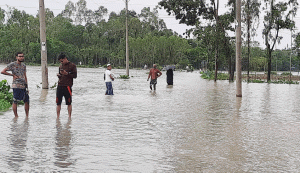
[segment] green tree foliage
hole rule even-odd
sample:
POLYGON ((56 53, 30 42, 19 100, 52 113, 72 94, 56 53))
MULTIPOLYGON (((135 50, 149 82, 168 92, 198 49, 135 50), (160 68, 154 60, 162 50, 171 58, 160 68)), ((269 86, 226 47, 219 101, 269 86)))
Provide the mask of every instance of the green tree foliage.
POLYGON ((298 5, 297 0, 281 1, 276 3, 275 0, 265 0, 265 6, 266 14, 264 17, 264 28, 263 35, 264 35, 267 54, 268 64, 268 74, 267 81, 270 81, 271 70, 272 66, 272 53, 274 49, 276 42, 281 42, 279 41, 283 38, 279 36, 279 31, 283 29, 293 29, 295 26, 295 22, 291 19, 293 18, 291 17, 296 15, 297 7, 298 5))
POLYGON ((246 31, 248 32, 244 32, 243 37, 247 38, 246 41, 248 49, 247 50, 246 68, 247 72, 248 79, 249 81, 250 60, 251 40, 251 37, 254 37, 256 34, 256 28, 257 28, 259 24, 259 20, 260 8, 261 3, 260 3, 256 0, 244 0, 243 3, 244 4, 242 10, 243 22, 246 26, 246 31))
MULTIPOLYGON (((149 66, 155 62, 161 66, 169 64, 173 64, 184 69, 188 65, 197 68, 205 68, 211 71, 215 69, 232 71, 229 73, 233 75, 234 65, 234 38, 229 37, 227 32, 235 30, 230 26, 234 18, 233 12, 234 10, 232 0, 228 1, 232 8, 230 11, 222 15, 217 15, 217 0, 211 0, 207 3, 189 0, 183 1, 175 1, 165 0, 161 2, 168 11, 175 13, 176 18, 182 23, 195 26, 195 28, 190 30, 186 35, 193 34, 198 39, 190 39, 184 38, 166 27, 165 22, 159 18, 157 8, 151 9, 147 7, 143 8, 140 13, 133 11, 129 11, 129 36, 130 68, 142 67, 146 64, 149 66), (205 19, 205 23, 201 23, 200 18, 205 19)), ((61 52, 66 52, 71 61, 87 66, 96 66, 110 63, 117 67, 125 67, 125 9, 118 13, 112 12, 107 15, 107 9, 101 6, 95 10, 91 10, 87 8, 85 0, 79 0, 76 4, 70 1, 66 4, 65 9, 56 17, 50 9, 46 9, 47 43, 48 64, 57 64, 57 55, 61 52)), ((26 63, 40 63, 40 50, 39 19, 38 15, 34 16, 14 8, 9 8, 6 12, 0 8, 0 62, 8 63, 15 60, 15 52, 19 51, 23 51, 26 57, 26 63)), ((251 54, 251 65, 253 65, 252 69, 263 70, 265 66, 263 63, 264 51, 260 49, 259 54, 255 53, 254 47, 251 54)), ((286 66, 285 54, 281 55, 277 57, 282 57, 282 61, 278 58, 277 65, 278 69, 284 69, 286 66)), ((299 64, 299 60, 292 58, 293 64, 299 64)))
MULTIPOLYGON (((66 4, 65 8, 59 15, 55 16, 52 11, 46 8, 47 40, 47 49, 48 63, 57 64, 56 56, 61 52, 66 52, 73 62, 89 66, 96 66, 100 64, 112 63, 116 67, 125 67, 125 9, 119 13, 111 12, 107 20, 103 19, 107 14, 107 9, 101 6, 94 11, 87 8, 85 0, 80 0, 75 3, 70 1, 66 4)), ((176 64, 183 66, 186 64, 193 64, 195 67, 200 61, 200 57, 195 55, 197 50, 193 48, 187 40, 182 38, 171 30, 167 29, 165 22, 159 18, 157 7, 152 10, 145 7, 139 15, 134 11, 129 11, 129 33, 130 63, 131 67, 141 67, 145 64, 151 65, 153 62, 161 65, 176 64)), ((18 10, 14 8, 10 8, 7 12, 0 9, 0 61, 7 63, 16 59, 14 55, 16 51, 23 51, 26 56, 26 63, 40 63, 39 17, 30 15, 23 11, 18 10), (7 22, 4 22, 5 17, 7 22)))
POLYGON ((298 50, 300 47, 300 33, 298 33, 295 40, 295 46, 298 50))
MULTIPOLYGON (((231 75, 231 64, 232 66, 231 59, 232 55, 231 48, 231 39, 227 33, 228 29, 234 31, 230 24, 234 21, 234 17, 233 8, 228 12, 222 15, 219 15, 219 0, 211 0, 206 3, 206 1, 198 0, 195 1, 193 0, 177 1, 169 0, 163 0, 158 3, 170 14, 173 13, 180 23, 184 23, 188 25, 196 26, 195 28, 190 30, 189 33, 197 36, 199 40, 204 40, 206 36, 209 41, 208 55, 212 55, 214 59, 210 59, 209 62, 214 62, 215 72, 215 80, 217 80, 217 71, 221 62, 228 62, 228 68, 231 75), (204 20, 208 22, 200 22, 204 20)), ((229 5, 233 4, 230 0, 229 5)))

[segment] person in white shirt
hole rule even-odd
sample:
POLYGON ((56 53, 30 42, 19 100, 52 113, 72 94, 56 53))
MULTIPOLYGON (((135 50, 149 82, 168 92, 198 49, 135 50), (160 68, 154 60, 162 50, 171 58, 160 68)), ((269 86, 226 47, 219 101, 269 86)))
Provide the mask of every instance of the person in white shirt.
POLYGON ((107 89, 105 95, 115 95, 113 94, 112 81, 114 81, 114 76, 112 72, 111 73, 112 66, 111 68, 111 64, 107 64, 107 70, 105 72, 105 78, 104 76, 105 80, 106 86, 107 89))

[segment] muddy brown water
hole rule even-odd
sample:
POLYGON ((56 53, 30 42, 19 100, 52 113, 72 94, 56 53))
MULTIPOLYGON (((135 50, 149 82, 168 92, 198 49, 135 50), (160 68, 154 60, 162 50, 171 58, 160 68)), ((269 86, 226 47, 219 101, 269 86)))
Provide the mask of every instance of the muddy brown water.
MULTIPOLYGON (((103 79, 104 69, 78 68, 78 78, 74 80, 73 93, 73 113, 72 118, 68 119, 66 106, 62 105, 61 117, 56 119, 55 89, 41 90, 41 74, 40 67, 27 66, 30 94, 30 117, 25 119, 24 106, 18 106, 19 118, 15 119, 11 109, 0 115, 0 172, 103 172, 296 172, 300 170, 300 107, 300 85, 243 83, 243 98, 235 98, 235 83, 229 83, 225 81, 209 81, 200 78, 200 74, 196 72, 191 73, 174 71, 174 86, 167 86, 165 72, 158 80, 157 91, 150 91, 145 70, 130 70, 130 80, 116 79, 113 83, 115 96, 105 96, 105 87, 103 79)), ((49 85, 53 86, 57 80, 57 67, 49 67, 49 85)), ((11 85, 12 80, 9 76, 0 75, 0 80, 7 79, 11 85)), ((125 74, 125 70, 114 70, 115 76, 125 74)), ((1 70, 6 66, 0 65, 1 70)))

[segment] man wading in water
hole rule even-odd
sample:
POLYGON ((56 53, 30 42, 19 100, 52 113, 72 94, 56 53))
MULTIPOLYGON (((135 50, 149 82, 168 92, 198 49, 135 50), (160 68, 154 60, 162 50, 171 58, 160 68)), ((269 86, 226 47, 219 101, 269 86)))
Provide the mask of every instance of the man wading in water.
POLYGON ((105 72, 104 78, 106 85, 107 90, 106 91, 105 95, 114 95, 113 92, 112 81, 114 81, 114 76, 112 72, 111 73, 112 66, 111 68, 111 64, 107 64, 107 70, 105 72))
POLYGON ((153 68, 151 68, 149 73, 147 81, 149 81, 150 76, 151 78, 150 84, 150 88, 152 91, 152 84, 154 88, 153 89, 156 90, 157 78, 161 76, 162 74, 157 68, 156 64, 153 64, 153 68))
POLYGON ((26 71, 26 65, 22 62, 24 62, 24 54, 21 52, 16 52, 16 59, 18 60, 7 65, 7 67, 2 70, 1 73, 5 75, 13 76, 13 81, 12 85, 13 93, 13 102, 12 106, 15 117, 18 117, 17 108, 17 104, 22 100, 24 101, 25 105, 24 107, 26 116, 28 117, 29 111, 29 102, 28 87, 26 71), (12 73, 8 73, 7 71, 12 71, 12 73))
POLYGON ((57 110, 57 117, 61 116, 60 115, 62 99, 64 96, 65 98, 66 105, 68 105, 68 111, 69 117, 71 117, 72 109, 72 104, 71 106, 72 100, 72 92, 73 78, 77 78, 77 70, 76 65, 68 60, 65 54, 61 53, 58 57, 58 59, 61 63, 61 65, 59 68, 59 72, 57 75, 59 79, 58 84, 56 96, 57 110))

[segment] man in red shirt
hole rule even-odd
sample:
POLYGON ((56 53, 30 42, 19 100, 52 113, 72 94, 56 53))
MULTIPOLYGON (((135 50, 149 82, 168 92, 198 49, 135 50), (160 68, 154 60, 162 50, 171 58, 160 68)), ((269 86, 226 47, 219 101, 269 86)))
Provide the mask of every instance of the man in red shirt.
POLYGON ((157 78, 161 76, 162 74, 157 68, 156 64, 153 64, 153 68, 151 68, 149 73, 147 81, 149 81, 150 76, 151 77, 150 86, 151 91, 152 89, 152 85, 154 86, 154 90, 156 90, 157 78))
POLYGON ((57 91, 56 95, 57 111, 57 117, 61 116, 60 115, 62 99, 64 96, 65 98, 66 105, 68 105, 68 111, 69 117, 71 117, 72 109, 72 104, 71 106, 72 100, 72 91, 73 79, 76 78, 77 78, 77 70, 76 65, 68 60, 67 56, 63 53, 62 53, 58 56, 58 60, 62 63, 61 64, 59 68, 59 72, 57 75, 59 80, 58 83, 57 91))

